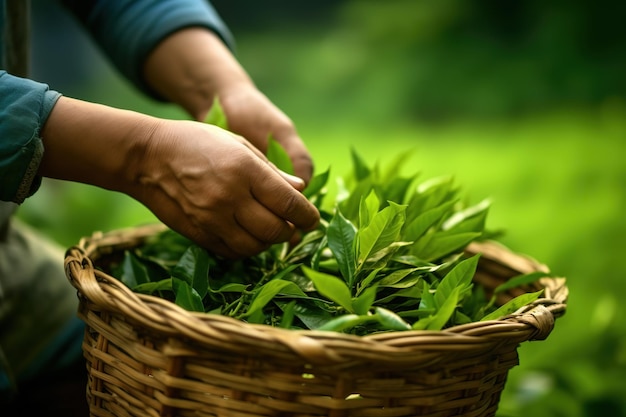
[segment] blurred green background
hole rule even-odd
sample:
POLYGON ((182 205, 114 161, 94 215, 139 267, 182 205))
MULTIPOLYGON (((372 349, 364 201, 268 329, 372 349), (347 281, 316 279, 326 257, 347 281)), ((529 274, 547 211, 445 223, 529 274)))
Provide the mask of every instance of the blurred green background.
MULTIPOLYGON (((493 199, 487 227, 505 230, 501 242, 548 265, 554 273, 567 277, 570 294, 567 312, 546 341, 529 342, 520 346, 520 365, 510 372, 498 415, 502 417, 525 416, 626 416, 626 308, 620 299, 626 289, 625 245, 626 169, 624 165, 626 130, 626 32, 621 28, 626 6, 615 1, 484 1, 466 2, 461 0, 323 1, 312 2, 220 0, 214 3, 237 37, 237 55, 260 88, 297 123, 320 171, 329 167, 336 176, 347 172, 352 146, 368 161, 385 163, 401 152, 413 152, 409 170, 424 179, 452 174, 469 200, 493 199)), ((33 76, 67 95, 170 118, 188 118, 180 109, 142 97, 113 69, 71 19, 46 1, 33 0, 34 25, 33 76)), ((66 247, 97 230, 108 230, 155 221, 149 211, 125 196, 83 185, 46 180, 40 191, 20 207, 19 216, 43 230, 66 247)))

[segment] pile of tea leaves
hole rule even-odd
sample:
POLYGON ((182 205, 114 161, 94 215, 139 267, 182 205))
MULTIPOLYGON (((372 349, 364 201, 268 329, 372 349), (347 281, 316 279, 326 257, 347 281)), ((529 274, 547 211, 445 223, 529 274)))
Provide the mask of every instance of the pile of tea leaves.
MULTIPOLYGON (((337 192, 330 194, 331 168, 314 176, 303 193, 320 210, 321 220, 316 230, 305 233, 297 244, 276 244, 258 255, 235 261, 218 257, 169 229, 148 239, 141 245, 125 252, 123 261, 113 267, 111 273, 134 291, 165 298, 190 311, 224 315, 248 322, 290 329, 330 330, 362 335, 384 331, 421 330, 440 330, 456 325, 497 318, 511 313, 539 298, 542 291, 525 293, 498 307, 495 302, 498 293, 514 286, 528 284, 544 275, 536 273, 514 277, 487 297, 483 288, 472 283, 480 255, 467 256, 464 250, 471 242, 488 239, 495 240, 498 234, 486 230, 485 226, 490 203, 488 199, 472 205, 462 199, 452 177, 440 177, 418 182, 418 174, 404 176, 400 174, 410 155, 404 151, 384 168, 378 163, 370 166, 353 148, 351 152, 352 168, 348 174, 334 178, 337 192)), ((282 147, 270 137, 267 156, 279 169, 293 174, 291 162, 282 147)), ((227 129, 227 123, 217 101, 206 121, 227 129)))

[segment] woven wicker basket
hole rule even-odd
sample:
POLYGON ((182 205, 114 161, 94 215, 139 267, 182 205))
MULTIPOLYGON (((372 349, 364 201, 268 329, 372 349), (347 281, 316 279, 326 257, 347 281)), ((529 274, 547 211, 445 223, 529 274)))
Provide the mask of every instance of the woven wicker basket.
MULTIPOLYGON (((88 375, 87 396, 92 416, 216 416, 220 417, 293 416, 365 417, 444 416, 494 416, 509 369, 518 364, 517 348, 521 342, 545 339, 553 329, 555 318, 565 313, 567 292, 565 278, 544 278, 535 286, 504 295, 509 298, 524 292, 545 289, 543 298, 502 319, 453 327, 444 331, 412 331, 392 332, 360 337, 332 332, 288 330, 247 323, 223 316, 189 312, 164 299, 134 293, 107 273, 107 265, 121 257, 123 250, 137 246, 147 238, 164 229, 162 224, 95 234, 68 250, 65 261, 67 278, 77 290, 80 300, 79 315, 87 324, 83 346, 88 375)), ((515 275, 546 269, 543 265, 494 243, 471 244, 468 253, 482 253, 474 281, 491 289, 515 275)))

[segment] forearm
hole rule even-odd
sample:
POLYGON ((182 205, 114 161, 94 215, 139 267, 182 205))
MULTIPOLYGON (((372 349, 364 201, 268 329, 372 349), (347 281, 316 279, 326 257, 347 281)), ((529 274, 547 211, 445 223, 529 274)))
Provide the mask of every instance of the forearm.
POLYGON ((57 102, 43 128, 41 134, 45 151, 38 172, 46 177, 84 183, 132 195, 138 174, 134 168, 140 166, 138 162, 147 149, 151 131, 157 123, 157 119, 138 113, 73 99, 62 96, 57 102))
POLYGON ((204 28, 195 27, 181 30, 173 34, 163 41, 157 47, 148 57, 145 63, 144 70, 145 79, 152 89, 167 99, 181 106, 196 120, 203 120, 214 99, 222 88, 232 88, 237 85, 253 85, 252 80, 220 38, 214 33, 204 28))
POLYGON ((78 20, 118 70, 143 92, 155 98, 165 98, 156 95, 154 90, 147 85, 143 72, 143 66, 147 57, 164 39, 182 29, 192 27, 201 27, 216 33, 228 44, 232 47, 234 41, 230 32, 210 3, 205 0, 100 0, 96 1, 74 0, 60 0, 78 20))

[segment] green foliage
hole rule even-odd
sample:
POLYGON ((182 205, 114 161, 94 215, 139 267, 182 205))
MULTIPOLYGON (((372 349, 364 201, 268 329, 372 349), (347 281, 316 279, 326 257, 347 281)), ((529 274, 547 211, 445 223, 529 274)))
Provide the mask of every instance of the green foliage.
MULTIPOLYGON (((472 281, 480 256, 465 257, 463 250, 468 243, 485 236, 485 220, 489 205, 486 200, 470 207, 460 203, 459 190, 450 179, 436 179, 414 184, 415 176, 404 178, 394 169, 383 170, 378 165, 370 166, 352 149, 353 171, 341 180, 343 186, 342 197, 329 205, 324 198, 330 176, 328 170, 316 176, 305 193, 320 211, 322 220, 317 230, 305 234, 297 245, 278 244, 255 256, 237 261, 223 260, 169 230, 128 252, 114 274, 135 291, 164 297, 189 310, 217 313, 254 323, 298 329, 315 329, 339 331, 363 335, 374 332, 416 329, 437 330, 467 322, 496 318, 510 313, 536 299, 540 293, 525 294, 498 308, 480 290, 476 290, 472 281)), ((541 274, 519 277, 516 282, 525 283, 541 278, 541 274)), ((277 151, 279 159, 287 155, 277 151)))

